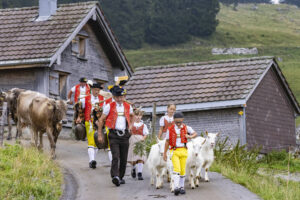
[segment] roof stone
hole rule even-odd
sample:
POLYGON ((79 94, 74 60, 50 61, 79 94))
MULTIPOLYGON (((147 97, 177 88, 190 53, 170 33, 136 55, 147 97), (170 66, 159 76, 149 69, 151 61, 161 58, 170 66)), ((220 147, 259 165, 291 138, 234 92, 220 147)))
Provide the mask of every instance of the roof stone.
POLYGON ((265 71, 273 61, 274 57, 255 57, 255 58, 228 60, 204 62, 199 62, 171 65, 142 67, 137 69, 135 73, 126 86, 127 91, 128 89, 127 98, 129 101, 133 102, 138 106, 148 107, 152 106, 153 102, 157 102, 157 106, 162 106, 166 105, 170 102, 174 102, 176 104, 186 104, 210 102, 245 99, 249 94, 265 71))
POLYGON ((51 16, 48 20, 39 22, 35 21, 38 16, 38 7, 11 8, 9 9, 0 9, 0 61, 21 60, 25 59, 46 58, 50 58, 56 51, 66 40, 92 8, 98 3, 94 1, 92 2, 86 2, 58 5, 58 8, 55 14, 51 16))

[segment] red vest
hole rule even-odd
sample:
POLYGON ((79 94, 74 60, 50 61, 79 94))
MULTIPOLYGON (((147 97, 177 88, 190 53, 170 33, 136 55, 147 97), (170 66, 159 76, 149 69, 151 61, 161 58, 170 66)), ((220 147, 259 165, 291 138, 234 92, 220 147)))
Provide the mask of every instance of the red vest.
MULTIPOLYGON (((80 84, 76 85, 75 88, 74 101, 75 103, 78 102, 78 98, 80 97, 80 84)), ((90 88, 88 84, 86 84, 85 88, 86 86, 86 95, 89 95, 90 93, 90 88)))
MULTIPOLYGON (((111 102, 110 105, 110 111, 106 119, 106 121, 105 126, 106 126, 111 129, 115 129, 116 122, 118 115, 116 106, 116 102, 111 102)), ((123 102, 125 118, 126 118, 128 125, 130 124, 130 104, 126 103, 128 102, 123 102)))
MULTIPOLYGON (((85 121, 89 121, 91 118, 92 105, 91 100, 91 95, 89 95, 85 97, 85 121)), ((100 95, 98 95, 99 102, 104 100, 104 97, 100 95)), ((102 108, 103 104, 103 103, 101 103, 100 105, 102 108)))
POLYGON ((164 117, 164 122, 163 133, 165 133, 168 129, 170 126, 174 125, 174 121, 173 121, 169 123, 168 120, 167 121, 164 117))
MULTIPOLYGON (((171 150, 172 149, 176 148, 176 143, 177 135, 175 129, 175 125, 172 125, 172 126, 168 128, 169 132, 169 145, 171 146, 171 150)), ((187 143, 187 139, 185 135, 187 134, 187 127, 184 123, 183 126, 180 131, 180 136, 182 144, 183 143, 187 143)))
POLYGON ((112 98, 108 98, 110 99, 106 99, 105 102, 106 105, 110 104, 112 102, 112 98))
POLYGON ((138 128, 134 126, 133 126, 131 131, 133 135, 139 135, 143 136, 143 134, 144 124, 142 125, 138 128))

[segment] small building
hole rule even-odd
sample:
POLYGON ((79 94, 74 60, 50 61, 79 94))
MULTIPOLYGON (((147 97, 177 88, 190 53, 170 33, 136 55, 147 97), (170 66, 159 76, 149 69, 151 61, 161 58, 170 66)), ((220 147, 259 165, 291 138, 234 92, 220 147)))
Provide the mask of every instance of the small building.
POLYGON ((67 99, 67 93, 74 85, 79 83, 80 77, 85 77, 105 85, 106 86, 114 83, 114 76, 131 76, 133 71, 129 64, 98 3, 94 2, 75 3, 58 5, 56 0, 39 0, 39 7, 30 7, 6 9, 0 9, 0 89, 7 90, 15 87, 33 90, 43 93, 50 97, 57 99, 67 99))
POLYGON ((296 132, 295 119, 300 113, 299 105, 277 63, 273 57, 259 57, 255 58, 205 62, 160 66, 144 67, 138 68, 130 80, 126 87, 128 91, 127 99, 142 107, 148 113, 152 112, 154 101, 157 107, 157 113, 161 116, 167 111, 167 104, 172 103, 177 104, 177 111, 182 111, 185 116, 185 122, 196 130, 198 134, 205 131, 212 132, 220 132, 221 139, 228 136, 232 144, 240 140, 241 144, 246 144, 250 147, 258 146, 262 146, 263 153, 278 149, 287 149, 290 145, 294 146, 296 143, 296 132))

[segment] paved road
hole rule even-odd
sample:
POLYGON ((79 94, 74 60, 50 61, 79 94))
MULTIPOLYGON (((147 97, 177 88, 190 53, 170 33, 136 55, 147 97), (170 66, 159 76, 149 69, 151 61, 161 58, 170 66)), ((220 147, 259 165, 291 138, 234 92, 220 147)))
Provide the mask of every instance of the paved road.
MULTIPOLYGON (((57 161, 73 175, 78 185, 76 199, 81 200, 92 200, 101 199, 112 200, 116 199, 129 200, 135 199, 139 200, 160 199, 177 199, 181 197, 175 197, 173 193, 170 193, 169 184, 165 183, 163 188, 158 190, 154 187, 150 185, 149 174, 147 169, 145 167, 144 181, 133 180, 130 176, 130 167, 128 167, 125 178, 126 184, 116 188, 111 182, 109 173, 110 169, 107 153, 103 151, 99 151, 96 157, 98 164, 97 169, 93 170, 88 167, 87 142, 67 140, 58 140, 57 149, 57 161)), ((202 182, 200 183, 200 187, 193 190, 189 188, 187 182, 187 195, 181 196, 185 199, 210 200, 255 200, 259 198, 248 190, 240 185, 236 184, 225 178, 220 174, 211 172, 210 175, 210 183, 202 182)), ((47 138, 44 138, 46 148, 48 148, 47 138)))

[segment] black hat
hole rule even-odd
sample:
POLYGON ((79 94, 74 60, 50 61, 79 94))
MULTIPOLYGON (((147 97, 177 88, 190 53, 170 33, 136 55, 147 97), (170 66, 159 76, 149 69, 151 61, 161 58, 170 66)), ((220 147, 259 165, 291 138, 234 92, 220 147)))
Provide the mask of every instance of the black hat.
POLYGON ((179 118, 184 118, 184 116, 182 112, 176 112, 174 115, 174 119, 179 118))
POLYGON ((119 82, 119 86, 123 87, 128 81, 129 80, 122 80, 119 82))
POLYGON ((125 95, 125 90, 119 86, 115 85, 111 90, 112 95, 115 96, 121 96, 125 95))
POLYGON ((90 87, 92 88, 96 88, 103 89, 103 87, 98 83, 92 83, 94 84, 90 87))
POLYGON ((87 82, 87 78, 81 77, 83 78, 80 78, 79 82, 85 82, 86 83, 87 82))

